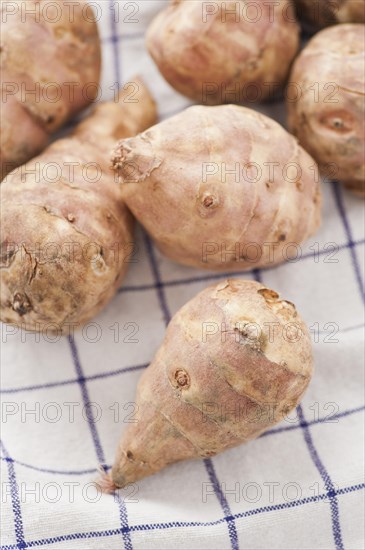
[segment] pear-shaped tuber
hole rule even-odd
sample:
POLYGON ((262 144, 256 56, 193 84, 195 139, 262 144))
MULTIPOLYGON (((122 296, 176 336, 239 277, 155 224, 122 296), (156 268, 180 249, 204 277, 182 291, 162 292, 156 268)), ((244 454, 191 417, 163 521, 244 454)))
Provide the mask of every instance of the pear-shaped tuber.
POLYGON ((318 170, 316 163, 278 123, 265 116, 247 108, 231 105, 214 107, 194 106, 133 138, 121 141, 113 154, 113 165, 118 174, 124 200, 129 208, 154 239, 162 252, 175 261, 197 267, 225 271, 251 269, 255 267, 273 265, 301 254, 300 244, 315 232, 320 222, 320 196, 318 170))
POLYGON ((164 341, 154 360, 141 377, 137 391, 137 411, 136 423, 129 424, 119 445, 115 462, 108 480, 104 478, 101 484, 106 491, 129 484, 155 473, 171 463, 190 458, 209 457, 254 438, 285 417, 298 403, 310 380, 312 373, 312 360, 311 345, 307 330, 292 303, 281 299, 277 293, 254 281, 232 279, 207 288, 180 309, 169 324, 164 341))

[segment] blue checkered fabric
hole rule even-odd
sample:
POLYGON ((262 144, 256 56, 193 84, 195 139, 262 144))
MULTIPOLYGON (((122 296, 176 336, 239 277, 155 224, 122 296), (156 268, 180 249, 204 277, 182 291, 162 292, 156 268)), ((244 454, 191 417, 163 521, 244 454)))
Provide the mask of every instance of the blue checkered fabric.
MULTIPOLYGON (((162 472, 120 492, 117 496, 99 494, 93 484, 99 463, 109 469, 120 435, 133 417, 136 383, 161 343, 168 320, 187 301, 206 286, 228 276, 175 265, 160 255, 144 232, 138 228, 138 250, 122 288, 109 305, 85 330, 67 338, 21 333, 2 326, 2 355, 1 390, 2 412, 1 457, 1 549, 6 550, 32 548, 61 550, 110 549, 335 549, 361 550, 364 546, 364 380, 364 292, 364 205, 334 182, 323 183, 323 226, 304 248, 299 259, 274 268, 235 275, 259 280, 294 302, 311 329, 315 359, 316 373, 301 405, 290 418, 255 441, 204 461, 191 461, 170 466, 162 472)), ((111 99, 115 85, 128 81, 138 72, 144 76, 157 100, 161 118, 172 115, 190 104, 163 80, 144 48, 144 31, 155 14, 167 3, 163 1, 130 1, 101 0, 92 4, 98 8, 103 49, 102 99, 111 99)), ((282 103, 273 103, 260 109, 280 121, 285 119, 282 103)))

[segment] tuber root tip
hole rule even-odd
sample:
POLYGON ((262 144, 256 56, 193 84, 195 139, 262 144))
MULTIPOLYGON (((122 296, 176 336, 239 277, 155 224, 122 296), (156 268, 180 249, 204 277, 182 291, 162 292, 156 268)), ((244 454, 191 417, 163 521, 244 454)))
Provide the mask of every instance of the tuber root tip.
POLYGON ((100 476, 95 482, 96 486, 100 489, 102 493, 107 494, 112 494, 117 490, 117 486, 115 485, 113 480, 110 474, 107 473, 101 464, 98 468, 98 473, 99 471, 100 476))

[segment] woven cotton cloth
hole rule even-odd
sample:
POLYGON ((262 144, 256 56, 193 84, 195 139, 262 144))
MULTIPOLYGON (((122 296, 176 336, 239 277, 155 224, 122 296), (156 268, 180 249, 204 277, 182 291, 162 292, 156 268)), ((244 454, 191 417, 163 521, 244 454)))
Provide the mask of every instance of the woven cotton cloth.
MULTIPOLYGON (((2 421, 1 468, 1 549, 8 550, 34 547, 53 550, 100 549, 337 549, 360 550, 364 544, 364 442, 364 342, 363 288, 364 270, 364 204, 334 183, 323 183, 323 223, 318 233, 301 248, 299 259, 274 268, 234 276, 257 279, 295 303, 310 329, 315 359, 315 375, 300 407, 288 419, 258 439, 209 459, 179 463, 112 496, 98 494, 92 482, 97 476, 97 465, 111 466, 119 437, 135 414, 134 398, 137 381, 162 341, 167 321, 181 306, 208 285, 228 276, 179 266, 162 257, 142 230, 138 230, 138 249, 123 286, 105 310, 73 338, 28 334, 3 326, 1 378, 2 421)), ((189 104, 163 80, 144 47, 144 33, 153 16, 167 4, 163 1, 110 2, 106 0, 92 3, 99 6, 99 24, 103 49, 102 100, 112 99, 115 85, 130 81, 136 73, 143 75, 158 103, 161 120, 179 111, 189 104)), ((284 123, 283 104, 275 103, 260 109, 284 123)))

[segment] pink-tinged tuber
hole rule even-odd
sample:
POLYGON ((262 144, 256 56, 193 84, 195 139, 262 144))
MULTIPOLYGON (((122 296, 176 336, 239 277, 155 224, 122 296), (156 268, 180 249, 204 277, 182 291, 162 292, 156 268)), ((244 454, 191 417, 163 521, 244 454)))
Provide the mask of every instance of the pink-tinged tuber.
POLYGON ((337 23, 365 23, 365 0, 295 0, 298 18, 299 19, 317 28, 333 25, 337 23))
POLYGON ((284 418, 299 402, 311 379, 313 367, 310 336, 293 303, 280 299, 277 293, 254 281, 231 279, 207 288, 180 309, 169 324, 164 341, 152 362, 139 381, 136 399, 137 410, 135 423, 129 424, 118 447, 115 463, 109 476, 103 476, 100 484, 105 493, 127 485, 157 472, 169 464, 186 459, 209 457, 253 439, 284 418))
POLYGON ((179 92, 200 103, 210 105, 226 103, 242 103, 246 101, 260 101, 273 96, 284 83, 288 75, 290 65, 299 47, 299 27, 296 21, 291 0, 280 0, 273 2, 261 0, 255 2, 237 1, 226 1, 207 2, 200 0, 172 0, 167 8, 158 14, 147 31, 147 47, 164 78, 179 92))
POLYGON ((126 136, 134 135, 156 122, 156 106, 143 83, 137 79, 122 91, 117 102, 99 104, 92 115, 79 124, 72 136, 55 142, 40 155, 28 163, 16 169, 6 177, 1 187, 1 251, 0 260, 1 320, 28 330, 39 331, 47 330, 67 333, 72 327, 84 323, 96 314, 112 297, 124 276, 133 251, 133 220, 122 200, 109 160, 109 155, 116 138, 121 133, 126 136))
POLYGON ((279 263, 298 253, 299 245, 316 231, 320 221, 320 192, 316 162, 298 145, 297 140, 272 119, 244 107, 230 105, 213 107, 195 106, 157 125, 136 137, 120 141, 111 159, 119 178, 123 197, 128 207, 153 238, 162 252, 172 260, 191 266, 224 271, 250 269, 279 263))
POLYGON ((300 91, 296 100, 287 100, 288 116, 288 125, 291 132, 296 135, 300 143, 317 161, 324 175, 340 180, 352 191, 363 197, 365 192, 365 76, 364 69, 365 47, 365 24, 342 24, 325 29, 315 35, 296 60, 290 79, 300 91))
POLYGON ((48 143, 51 134, 61 127, 66 121, 93 101, 98 92, 101 56, 98 32, 92 9, 84 0, 72 3, 64 0, 56 0, 52 2, 41 2, 37 0, 15 0, 11 2, 1 1, 0 11, 2 20, 1 41, 1 149, 0 180, 16 167, 24 163, 42 151, 48 143))

